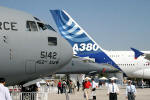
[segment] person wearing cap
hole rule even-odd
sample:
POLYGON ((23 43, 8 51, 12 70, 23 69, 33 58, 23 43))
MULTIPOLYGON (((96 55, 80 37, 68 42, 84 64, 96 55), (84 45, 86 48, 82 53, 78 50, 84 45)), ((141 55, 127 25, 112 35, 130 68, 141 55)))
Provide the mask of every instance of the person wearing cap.
POLYGON ((91 84, 88 77, 87 78, 86 76, 85 81, 83 84, 84 88, 84 92, 86 99, 87 100, 89 100, 90 90, 92 85, 91 84))
POLYGON ((0 78, 0 100, 12 100, 10 94, 10 93, 8 88, 4 86, 5 84, 6 83, 4 78, 0 78))
POLYGON ((131 84, 133 82, 129 80, 128 83, 128 84, 126 88, 126 98, 128 98, 128 100, 135 100, 136 94, 136 90, 135 86, 131 84))
POLYGON ((119 90, 118 85, 114 83, 114 79, 111 79, 111 82, 108 86, 108 91, 107 95, 109 95, 109 100, 117 100, 117 95, 119 95, 119 90))

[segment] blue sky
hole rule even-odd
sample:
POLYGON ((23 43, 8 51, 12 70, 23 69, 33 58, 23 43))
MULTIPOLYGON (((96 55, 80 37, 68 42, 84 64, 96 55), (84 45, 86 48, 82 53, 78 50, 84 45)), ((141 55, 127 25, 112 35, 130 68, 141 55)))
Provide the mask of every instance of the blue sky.
POLYGON ((141 50, 150 50, 150 45, 149 47, 150 39, 150 0, 0 0, 0 6, 4 6, 9 8, 13 8, 19 10, 27 12, 35 16, 36 16, 52 26, 56 29, 57 29, 55 24, 49 11, 51 9, 63 9, 67 11, 79 25, 83 27, 88 34, 103 48, 109 50, 130 50, 130 47, 134 47, 141 50))

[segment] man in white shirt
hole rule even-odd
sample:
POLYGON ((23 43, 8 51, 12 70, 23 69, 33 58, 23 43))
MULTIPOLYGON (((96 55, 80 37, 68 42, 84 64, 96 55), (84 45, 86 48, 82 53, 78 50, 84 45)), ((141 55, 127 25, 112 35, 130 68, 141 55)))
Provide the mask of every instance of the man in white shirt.
POLYGON ((4 78, 0 78, 0 100, 12 100, 9 92, 8 88, 4 86, 5 84, 5 79, 4 78))
POLYGON ((136 93, 136 89, 134 85, 130 84, 133 82, 129 80, 128 82, 128 86, 126 88, 126 98, 128 98, 128 100, 135 100, 136 93))
POLYGON ((109 95, 109 100, 117 100, 117 95, 119 95, 119 89, 117 84, 115 84, 113 79, 111 79, 111 82, 108 86, 108 91, 107 95, 109 95))
POLYGON ((94 80, 93 78, 92 81, 92 92, 93 100, 96 100, 96 87, 98 87, 98 85, 94 80))
POLYGON ((40 82, 36 82, 37 90, 39 92, 41 91, 40 87, 41 88, 40 82))

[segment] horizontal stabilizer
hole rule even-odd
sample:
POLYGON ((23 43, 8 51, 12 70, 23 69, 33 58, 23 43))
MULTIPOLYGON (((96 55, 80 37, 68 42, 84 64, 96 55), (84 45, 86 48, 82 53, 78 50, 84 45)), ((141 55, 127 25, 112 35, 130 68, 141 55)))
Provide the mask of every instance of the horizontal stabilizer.
POLYGON ((144 53, 134 48, 131 48, 131 50, 133 50, 135 54, 135 59, 139 58, 138 57, 143 55, 144 53))

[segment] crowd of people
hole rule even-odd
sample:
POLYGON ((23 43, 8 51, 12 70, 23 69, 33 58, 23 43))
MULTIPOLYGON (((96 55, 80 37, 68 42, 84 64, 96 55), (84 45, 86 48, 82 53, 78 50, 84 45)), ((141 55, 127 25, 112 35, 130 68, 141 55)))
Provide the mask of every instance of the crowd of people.
MULTIPOLYGON (((69 93, 75 93, 75 89, 76 87, 75 83, 71 80, 66 81, 64 80, 60 81, 59 81, 57 85, 58 89, 58 94, 62 93, 60 94, 68 92, 69 93)), ((77 85, 79 91, 80 86, 79 88, 79 85, 81 84, 77 83, 78 87, 77 85)))
MULTIPOLYGON (((58 89, 58 94, 67 93, 65 92, 74 94, 75 92, 76 87, 78 92, 79 91, 81 90, 80 86, 81 88, 81 85, 78 79, 76 83, 71 80, 66 81, 64 80, 61 81, 59 81, 57 85, 58 89)), ((82 83, 82 89, 84 92, 84 98, 85 96, 86 100, 89 100, 89 98, 92 92, 93 98, 93 100, 96 100, 96 89, 98 86, 98 85, 94 80, 93 78, 91 82, 90 82, 88 77, 86 77, 84 81, 82 83)))
MULTIPOLYGON (((76 83, 71 80, 66 81, 64 80, 60 80, 57 84, 58 90, 58 94, 66 93, 70 93, 74 94, 75 92, 75 88, 77 88, 77 92, 78 91, 82 90, 80 88, 81 85, 79 81, 76 82, 76 83)), ((82 83, 82 89, 84 92, 84 96, 86 100, 89 100, 91 95, 92 95, 92 100, 96 100, 96 90, 98 86, 98 83, 95 82, 94 79, 89 80, 89 79, 87 76, 84 81, 82 83)), ((108 86, 108 90, 107 95, 109 96, 109 100, 117 100, 117 95, 119 95, 119 88, 117 84, 116 85, 115 80, 111 79, 110 84, 108 86)), ((0 100, 11 100, 10 94, 8 88, 4 86, 5 84, 5 80, 4 78, 0 78, 0 100)), ((136 94, 136 90, 135 85, 132 84, 132 80, 131 82, 129 79, 128 84, 126 87, 126 98, 129 100, 135 100, 136 94)), ((54 81, 49 82, 51 83, 47 82, 47 86, 54 86, 54 81)))
MULTIPOLYGON (((96 100, 96 90, 99 85, 102 85, 97 83, 94 80, 94 79, 89 80, 89 79, 87 76, 84 81, 82 83, 82 89, 84 92, 84 97, 86 100, 90 100, 89 99, 91 100, 90 98, 90 96, 92 96, 92 100, 95 100, 96 100)), ((80 90, 81 83, 80 85, 79 81, 77 81, 76 86, 74 82, 70 80, 68 81, 62 80, 64 81, 59 81, 57 86, 58 88, 58 95, 59 93, 63 94, 61 93, 66 93, 68 88, 68 93, 75 93, 75 89, 77 86, 77 91, 81 91, 80 90)), ((109 100, 117 100, 117 96, 119 95, 119 88, 117 84, 116 84, 114 79, 112 79, 111 78, 110 83, 108 86, 108 91, 107 93, 109 100)), ((136 90, 135 85, 131 84, 133 82, 129 80, 127 83, 129 84, 126 87, 126 98, 129 100, 135 100, 136 94, 136 90)))

